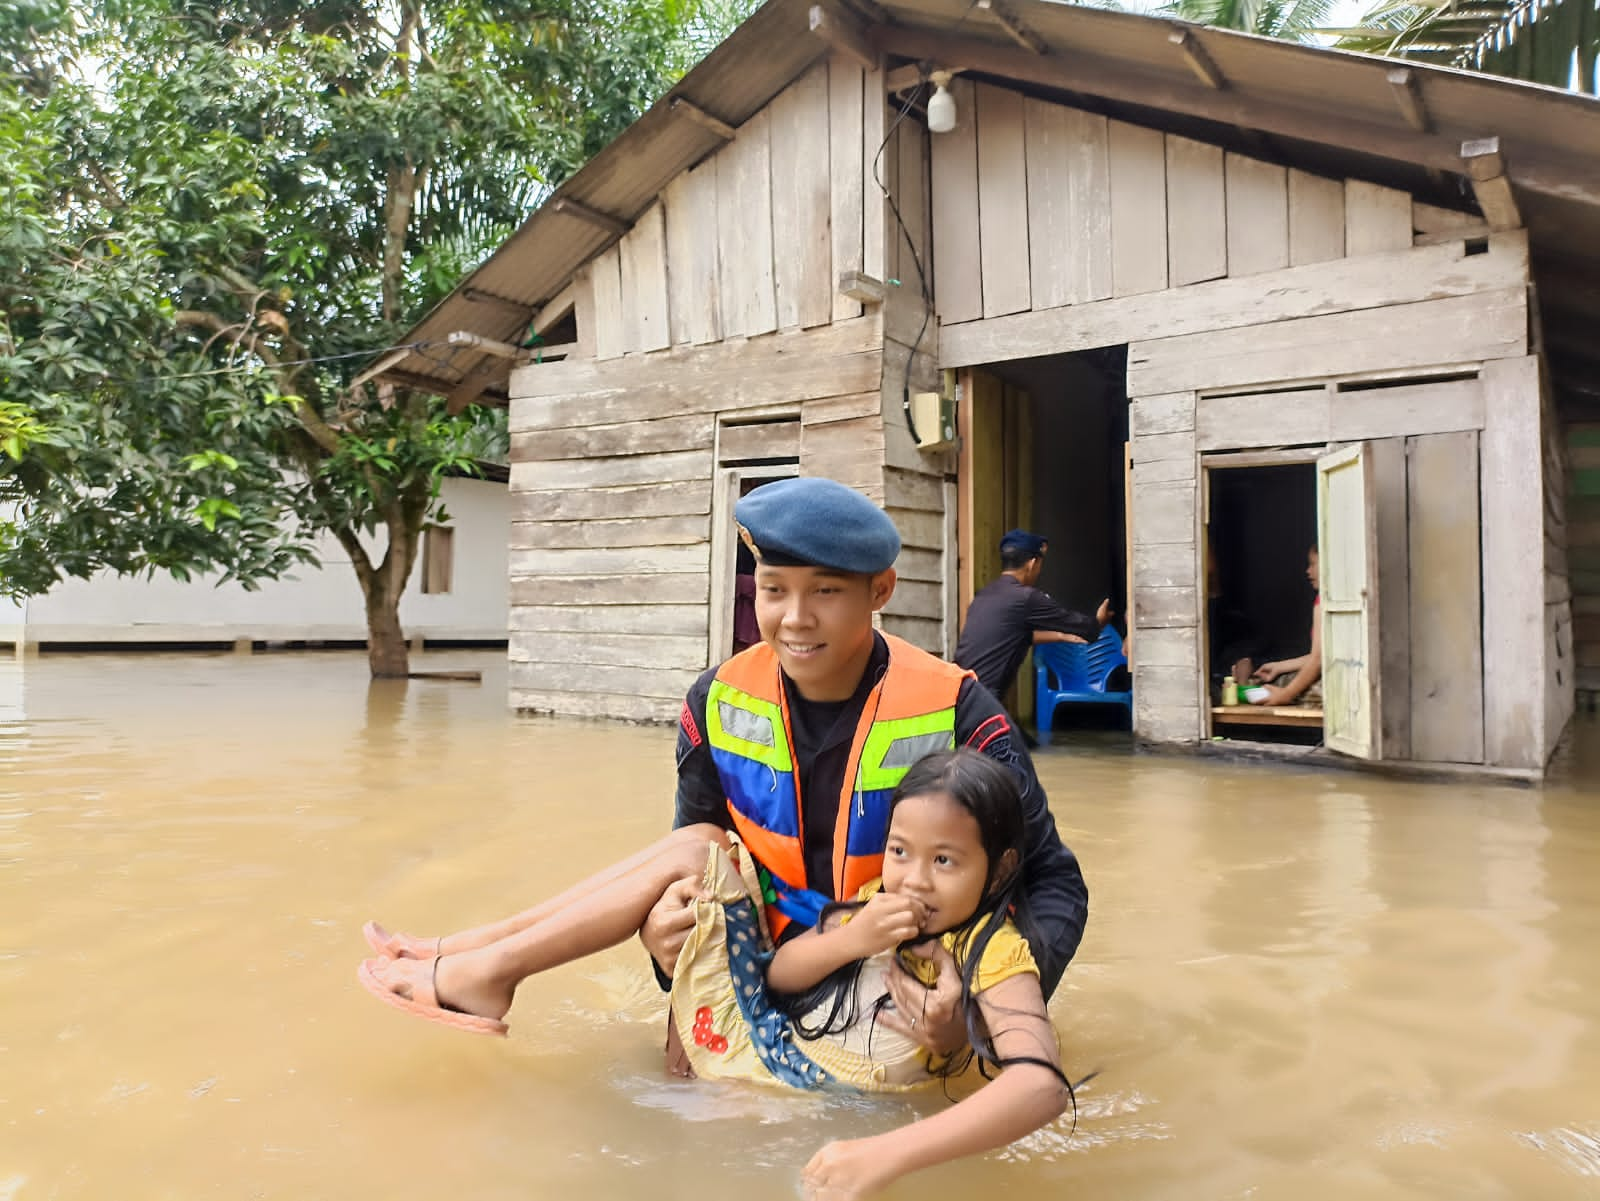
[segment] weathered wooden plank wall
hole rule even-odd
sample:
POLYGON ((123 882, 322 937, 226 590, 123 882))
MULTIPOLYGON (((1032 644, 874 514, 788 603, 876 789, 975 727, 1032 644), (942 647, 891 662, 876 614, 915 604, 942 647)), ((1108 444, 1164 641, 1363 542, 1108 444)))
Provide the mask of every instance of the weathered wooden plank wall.
MULTIPOLYGON (((1409 690, 1411 757, 1424 762, 1476 764, 1484 762, 1484 704, 1482 656, 1480 524, 1478 506, 1479 432, 1473 430, 1407 438, 1410 667, 1409 690)), ((1380 621, 1388 609, 1379 595, 1380 621)))
POLYGON ((1482 375, 1486 424, 1481 444, 1480 496, 1484 574, 1493 584, 1483 592, 1485 760, 1492 764, 1536 769, 1544 767, 1546 742, 1545 573, 1526 569, 1544 530, 1544 486, 1541 476, 1542 448, 1538 362, 1532 356, 1485 363, 1482 375))
POLYGON ((1197 398, 1193 390, 1136 398, 1130 413, 1132 492, 1131 524, 1133 597, 1130 627, 1136 649, 1135 728, 1141 737, 1154 741, 1193 742, 1203 738, 1201 622, 1199 485, 1196 442, 1197 398))
MULTIPOLYGON (((1408 193, 1356 180, 1329 179, 1225 151, 1213 145, 1031 98, 999 86, 956 79, 952 85, 958 113, 956 130, 933 139, 934 241, 937 311, 947 330, 1080 306, 1345 258, 1381 254, 1434 240, 1446 225, 1454 240, 1488 233, 1480 219, 1414 203, 1408 193)), ((984 361, 960 351, 943 365, 971 365, 984 361)), ((1118 308, 1105 323, 1121 326, 1135 310, 1118 308)))
MULTIPOLYGON (((844 61, 822 60, 744 124, 726 146, 664 187, 660 201, 576 280, 575 298, 588 313, 595 357, 604 359, 792 329, 811 328, 861 315, 861 304, 837 292, 838 275, 859 270, 882 277, 885 267, 885 225, 881 193, 870 178, 884 129, 881 77, 869 83, 860 67, 844 61)), ((901 127, 879 166, 887 180, 901 167, 896 157, 923 131, 915 123, 901 127)), ((928 200, 924 190, 900 201, 909 225, 926 227, 928 200)))
MULTIPOLYGON (((1362 257, 1266 269, 1252 280, 1270 298, 1245 317, 1222 318, 1212 303, 1248 282, 1224 280, 1101 306, 1139 304, 1167 335, 1129 344, 1137 728, 1142 738, 1187 741, 1205 734, 1199 524, 1204 481, 1196 479, 1199 454, 1279 447, 1317 447, 1384 439, 1375 459, 1380 535, 1380 617, 1391 636, 1383 640, 1384 754, 1395 759, 1541 768, 1562 703, 1547 669, 1562 635, 1564 585, 1557 577, 1551 472, 1541 459, 1538 379, 1528 352, 1525 240, 1513 235, 1492 242, 1487 254, 1468 254, 1460 241, 1377 251, 1362 257), (1537 577, 1514 566, 1536 532, 1544 537, 1546 556, 1537 577)), ((1286 223, 1272 239, 1273 253, 1328 253, 1334 237, 1296 239, 1295 194, 1285 186, 1286 223)), ((1346 224, 1339 236, 1379 239, 1393 208, 1380 203, 1346 224)), ((1250 184, 1262 209, 1278 212, 1277 181, 1263 173, 1250 184)), ((945 329, 946 347, 961 335, 945 329)))
POLYGON ((789 459, 800 474, 826 475, 861 489, 887 507, 902 531, 901 583, 883 626, 936 650, 944 645, 944 456, 925 456, 913 446, 901 407, 904 384, 934 387, 935 322, 925 323, 918 268, 931 270, 931 204, 926 132, 918 122, 902 122, 889 138, 882 79, 842 60, 821 61, 742 127, 722 150, 671 182, 635 226, 577 277, 573 294, 588 344, 568 360, 518 369, 511 382, 513 528, 510 701, 516 708, 641 719, 671 719, 686 687, 711 659, 709 603, 718 599, 730 544, 715 531, 736 498, 715 487, 731 465, 789 459), (836 288, 843 271, 899 280, 884 305, 866 308, 836 288), (899 204, 894 217, 874 177, 884 179, 899 204))
MULTIPOLYGON (((881 322, 875 313, 810 329, 603 360, 573 360, 519 369, 512 381, 511 701, 516 708, 640 719, 669 720, 688 685, 708 663, 713 494, 717 462, 797 456, 801 473, 832 475, 885 500, 881 322), (792 419, 725 424, 789 413, 792 419)), ((925 581, 930 565, 913 555, 915 575, 925 581)))
POLYGON ((948 583, 957 571, 956 548, 948 539, 946 472, 954 473, 953 454, 924 452, 916 448, 904 410, 906 391, 936 391, 941 384, 934 366, 937 358, 937 326, 919 296, 903 288, 891 290, 884 307, 884 369, 878 401, 881 426, 882 501, 901 533, 903 550, 897 565, 899 584, 883 615, 882 628, 934 653, 944 653, 956 615, 949 611, 948 583))
POLYGON ((1208 335, 1218 331, 1246 331, 1304 317, 1322 317, 1526 287, 1528 266, 1525 234, 1512 232, 1489 237, 1487 254, 1468 254, 1463 240, 1362 257, 1302 265, 1260 275, 1207 282, 1179 288, 954 325, 940 323, 941 364, 964 366, 1189 334, 1208 335))

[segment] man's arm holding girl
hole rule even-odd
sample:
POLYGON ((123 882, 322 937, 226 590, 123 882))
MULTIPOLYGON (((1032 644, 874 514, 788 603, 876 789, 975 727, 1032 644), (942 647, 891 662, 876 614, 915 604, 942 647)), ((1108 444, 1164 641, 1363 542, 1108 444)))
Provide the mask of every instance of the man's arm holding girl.
POLYGON ((1040 970, 1043 993, 1049 998, 1078 947, 1087 917, 1087 892, 1076 858, 1062 841, 1030 759, 1020 746, 1008 716, 991 694, 973 681, 963 687, 957 711, 957 740, 1012 768, 1021 783, 1027 847, 1023 868, 1026 896, 1036 934, 1030 945, 1040 970))
MULTIPOLYGON (((1016 744, 1010 718, 990 693, 975 681, 967 681, 958 696, 956 743, 980 751, 1014 770, 1022 785, 1028 850, 1024 865, 1028 904, 1038 940, 1031 944, 1045 998, 1053 992, 1081 940, 1087 913, 1087 893, 1076 859, 1060 840, 1044 794, 1026 754, 1016 744)), ((934 942, 927 953, 939 969, 936 986, 930 990, 904 972, 889 972, 888 985, 896 1007, 880 1015, 880 1023, 939 1055, 949 1055, 967 1045, 967 1030, 961 1014, 961 982, 957 964, 941 944, 934 942), (911 1026, 909 1016, 916 1015, 918 1024, 911 1026)))

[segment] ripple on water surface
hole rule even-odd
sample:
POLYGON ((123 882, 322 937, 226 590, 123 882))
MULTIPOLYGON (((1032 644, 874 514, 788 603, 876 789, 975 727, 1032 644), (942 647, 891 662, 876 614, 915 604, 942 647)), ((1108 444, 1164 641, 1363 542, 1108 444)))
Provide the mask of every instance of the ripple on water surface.
MULTIPOLYGON (((664 1003, 635 944, 523 984, 503 1043, 428 1027, 374 1004, 353 982, 368 916, 423 934, 483 921, 531 903, 662 832, 672 811, 674 729, 510 716, 500 653, 428 654, 428 666, 480 668, 484 683, 368 683, 359 654, 46 657, 0 665, 0 855, 7 895, 0 927, 1 1201, 104 1197, 134 1192, 304 1201, 307 1196, 675 1198, 720 1201, 788 1190, 823 1141, 875 1132, 945 1106, 942 1096, 846 1099, 667 1081, 658 1070, 664 1003)), ((1078 1114, 982 1160, 957 1165, 894 1192, 926 1201, 993 1195, 1142 1198, 1565 1197, 1593 1196, 1600 1155, 1593 1081, 1600 1078, 1600 794, 1583 765, 1548 790, 1383 781, 1364 776, 1147 756, 1066 734, 1037 760, 1063 835, 1080 855, 1093 897, 1089 934, 1052 1007, 1070 1075, 1103 1072, 1080 1092, 1078 1114)), ((1600 744, 1591 719, 1578 750, 1600 744)))

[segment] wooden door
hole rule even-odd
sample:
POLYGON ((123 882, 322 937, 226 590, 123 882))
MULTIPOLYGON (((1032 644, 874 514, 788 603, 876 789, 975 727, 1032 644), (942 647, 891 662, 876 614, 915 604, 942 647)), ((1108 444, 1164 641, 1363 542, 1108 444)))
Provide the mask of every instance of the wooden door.
MULTIPOLYGON (((973 595, 1000 574, 999 540, 1010 528, 1028 527, 1032 521, 1033 489, 1032 409, 1029 394, 980 367, 965 372, 958 411, 958 545, 961 551, 958 572, 959 610, 962 622, 973 595)), ((1018 720, 1031 720, 1033 703, 1031 654, 1019 670, 1015 695, 1001 698, 1018 720)))
POLYGON ((1380 704, 1378 663, 1376 574, 1378 561, 1371 457, 1364 442, 1320 458, 1317 463, 1318 537, 1320 568, 1320 598, 1319 615, 1323 676, 1325 744, 1332 750, 1362 758, 1380 758, 1380 704))

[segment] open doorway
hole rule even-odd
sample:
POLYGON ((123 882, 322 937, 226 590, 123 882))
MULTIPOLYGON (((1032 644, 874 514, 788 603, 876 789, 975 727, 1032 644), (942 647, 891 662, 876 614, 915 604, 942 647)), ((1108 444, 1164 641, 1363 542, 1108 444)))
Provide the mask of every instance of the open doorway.
POLYGON ((754 556, 734 534, 734 509, 741 498, 767 483, 799 475, 800 418, 792 412, 718 423, 716 439, 717 468, 713 478, 708 619, 708 662, 714 666, 760 639, 754 613, 754 556))
POLYGON ((1305 461, 1231 466, 1212 458, 1206 465, 1207 520, 1204 547, 1205 591, 1203 641, 1212 733, 1230 738, 1314 745, 1322 740, 1323 722, 1320 682, 1281 704, 1253 704, 1231 692, 1230 685, 1247 684, 1254 673, 1288 690, 1296 670, 1274 670, 1274 665, 1297 664, 1310 652, 1317 591, 1308 575, 1308 556, 1317 545, 1317 487, 1315 462, 1308 456, 1305 461))
MULTIPOLYGON (((1093 616, 1102 599, 1109 599, 1116 631, 1124 633, 1128 571, 1126 473, 1127 435, 1126 346, 991 364, 965 372, 958 420, 961 445, 958 472, 959 609, 963 619, 973 595, 1001 574, 999 538, 1018 526, 1044 536, 1049 544, 1038 586, 1069 610, 1093 616)), ((1127 709, 1120 705, 1071 704, 1057 707, 1054 729, 1126 729, 1127 709)), ((1024 727, 1034 726, 1035 667, 1030 654, 1003 703, 1024 727)), ((1124 672, 1112 685, 1126 688, 1124 672)))

